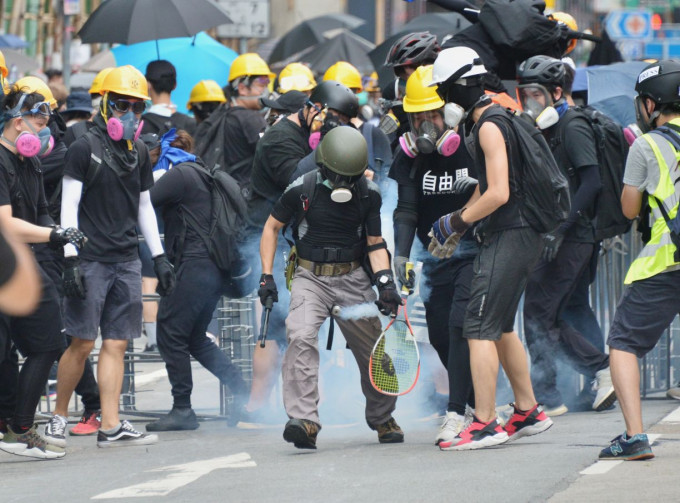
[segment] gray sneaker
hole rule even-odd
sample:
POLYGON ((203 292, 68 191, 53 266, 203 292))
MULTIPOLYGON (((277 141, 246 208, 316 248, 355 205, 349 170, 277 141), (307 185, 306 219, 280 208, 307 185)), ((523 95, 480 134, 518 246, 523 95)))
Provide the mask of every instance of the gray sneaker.
POLYGON ((49 443, 37 432, 37 424, 34 424, 31 428, 22 434, 18 434, 13 431, 11 427, 8 427, 3 439, 0 443, 0 449, 6 452, 22 456, 40 459, 54 459, 63 457, 66 451, 61 447, 49 443))
POLYGON ((100 429, 98 433, 97 442, 97 447, 114 447, 140 445, 150 445, 158 442, 158 436, 154 434, 148 434, 137 431, 133 427, 127 420, 123 420, 120 427, 116 432, 109 434, 105 433, 100 429))
POLYGON ((51 444, 61 447, 66 447, 66 441, 65 434, 68 422, 66 417, 55 414, 49 420, 45 427, 44 434, 45 439, 51 444))
POLYGON ((673 387, 667 390, 667 397, 673 399, 680 400, 680 382, 673 387))

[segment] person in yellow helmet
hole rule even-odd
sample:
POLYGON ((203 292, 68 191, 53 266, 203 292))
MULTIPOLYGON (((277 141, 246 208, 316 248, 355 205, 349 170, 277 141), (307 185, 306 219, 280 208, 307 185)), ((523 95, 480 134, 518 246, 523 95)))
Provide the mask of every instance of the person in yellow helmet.
POLYGON ((187 109, 192 112, 198 125, 208 118, 221 104, 226 102, 226 98, 222 89, 216 81, 212 80, 201 80, 192 88, 189 100, 187 103, 187 109))
POLYGON ((270 71, 269 67, 261 57, 255 53, 246 53, 237 57, 231 64, 228 79, 228 96, 235 105, 254 110, 259 110, 261 107, 260 98, 268 96, 270 82, 274 79, 276 75, 270 71))
POLYGON ((292 90, 304 92, 309 96, 314 88, 317 84, 313 73, 309 67, 301 63, 295 62, 287 65, 279 74, 277 79, 278 83, 277 89, 280 95, 292 90))
POLYGON ((329 80, 333 80, 341 83, 356 93, 360 93, 363 89, 361 73, 350 63, 343 61, 338 61, 326 70, 323 77, 324 81, 329 80))
POLYGON ((143 74, 130 65, 112 69, 101 84, 102 100, 92 128, 72 144, 66 155, 62 191, 62 223, 85 230, 89 239, 87 246, 80 250, 70 247, 65 248, 65 268, 63 274, 65 331, 73 341, 60 360, 58 375, 58 397, 55 413, 45 428, 45 437, 64 445, 69 401, 87 358, 93 348, 99 331, 103 338, 98 367, 101 401, 101 426, 98 432, 97 445, 101 447, 150 444, 158 441, 157 436, 139 432, 127 421, 120 421, 118 411, 124 354, 130 340, 140 337, 140 322, 142 315, 141 266, 138 254, 137 227, 150 249, 159 283, 157 290, 162 297, 174 291, 175 274, 162 246, 149 190, 153 184, 152 167, 147 147, 139 139, 141 117, 149 100, 147 82, 143 74))

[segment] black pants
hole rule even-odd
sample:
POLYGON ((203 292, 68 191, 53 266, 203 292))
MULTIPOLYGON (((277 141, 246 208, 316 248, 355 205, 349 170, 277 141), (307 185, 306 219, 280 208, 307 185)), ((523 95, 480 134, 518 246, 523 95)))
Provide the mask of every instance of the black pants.
POLYGON ((462 337, 462 328, 469 295, 473 270, 472 266, 473 258, 467 259, 444 260, 428 259, 424 261, 422 273, 425 281, 424 290, 429 289, 429 293, 423 301, 425 306, 429 338, 441 361, 447 369, 449 380, 449 399, 448 410, 464 415, 466 402, 474 408, 474 396, 470 369, 469 348, 467 340, 462 337))
POLYGON ((532 274, 526 287, 524 306, 524 324, 525 336, 532 362, 531 375, 534 391, 538 401, 552 408, 564 402, 556 384, 556 357, 563 355, 568 363, 580 373, 591 376, 596 372, 609 366, 609 357, 584 338, 582 334, 561 318, 561 314, 591 258, 593 250, 593 244, 564 241, 555 260, 548 262, 541 260, 532 274))
POLYGON ((222 287, 222 277, 219 270, 210 259, 187 259, 180 264, 176 276, 177 281, 175 289, 171 295, 161 298, 157 321, 157 338, 160 353, 165 363, 171 385, 175 407, 191 407, 190 399, 193 386, 190 357, 192 356, 213 374, 235 394, 245 394, 247 390, 239 368, 233 364, 225 353, 206 337, 206 329, 212 318, 212 314, 221 295, 222 287))

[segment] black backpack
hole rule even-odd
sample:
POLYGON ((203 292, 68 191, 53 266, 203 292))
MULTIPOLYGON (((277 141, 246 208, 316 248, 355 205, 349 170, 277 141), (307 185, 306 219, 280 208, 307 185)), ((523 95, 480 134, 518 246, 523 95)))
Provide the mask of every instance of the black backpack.
MULTIPOLYGON (((608 116, 590 107, 572 107, 565 114, 563 118, 564 123, 561 129, 563 135, 569 122, 576 117, 582 117, 587 120, 593 131, 596 145, 602 188, 597 198, 595 206, 595 217, 593 221, 595 240, 599 241, 627 233, 631 226, 631 221, 623 214, 621 204, 621 196, 623 188, 623 177, 629 146, 624 136, 622 128, 608 116)), ((562 137, 557 140, 562 143, 562 148, 568 148, 562 137)), ((569 174, 573 177, 573 169, 570 167, 569 174)))
POLYGON ((548 145, 540 130, 515 114, 512 110, 495 107, 490 113, 490 117, 498 117, 509 126, 516 141, 508 143, 510 158, 519 160, 516 193, 521 214, 535 231, 544 233, 552 231, 568 218, 570 210, 570 198, 568 181, 559 169, 548 145), (515 147, 519 152, 514 152, 515 147))

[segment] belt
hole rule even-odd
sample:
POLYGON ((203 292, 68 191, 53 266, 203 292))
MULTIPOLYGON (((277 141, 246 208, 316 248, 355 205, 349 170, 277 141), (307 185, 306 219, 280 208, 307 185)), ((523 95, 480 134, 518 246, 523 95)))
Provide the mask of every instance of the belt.
POLYGON ((318 276, 337 276, 347 274, 359 268, 361 265, 360 261, 356 260, 351 262, 339 263, 317 263, 300 258, 297 258, 297 265, 309 271, 318 276))

